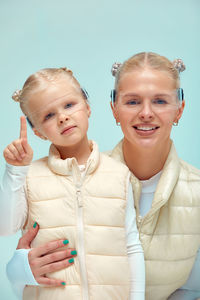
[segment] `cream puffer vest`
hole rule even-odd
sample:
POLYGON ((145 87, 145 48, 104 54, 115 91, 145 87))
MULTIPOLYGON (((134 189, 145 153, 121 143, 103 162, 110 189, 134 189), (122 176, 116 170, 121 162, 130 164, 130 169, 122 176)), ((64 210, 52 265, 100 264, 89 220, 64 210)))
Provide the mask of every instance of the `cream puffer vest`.
POLYGON ((77 162, 74 158, 62 160, 56 148, 51 144, 49 156, 34 162, 31 166, 27 178, 27 195, 29 203, 29 210, 27 228, 35 221, 39 223, 40 229, 31 247, 36 247, 49 241, 60 239, 69 239, 68 247, 76 249, 78 254, 71 266, 63 270, 49 274, 48 277, 57 278, 66 282, 66 286, 53 288, 34 286, 25 286, 23 299, 32 300, 101 300, 105 299, 120 300, 129 299, 130 278, 126 244, 125 219, 125 212, 128 189, 128 184, 130 180, 130 173, 127 167, 107 156, 99 153, 97 145, 93 142, 93 150, 87 162, 84 176, 82 178, 77 162))
MULTIPOLYGON (((131 179, 133 188, 137 219, 137 224, 144 252, 146 272, 146 291, 145 300, 165 300, 177 289, 185 283, 189 275, 193 265, 197 251, 200 246, 200 171, 178 158, 173 143, 171 149, 163 169, 154 197, 151 209, 142 219, 139 214, 139 203, 141 191, 141 185, 138 179, 133 175, 131 179)), ((123 140, 112 150, 110 156, 124 163, 122 147, 123 140)))

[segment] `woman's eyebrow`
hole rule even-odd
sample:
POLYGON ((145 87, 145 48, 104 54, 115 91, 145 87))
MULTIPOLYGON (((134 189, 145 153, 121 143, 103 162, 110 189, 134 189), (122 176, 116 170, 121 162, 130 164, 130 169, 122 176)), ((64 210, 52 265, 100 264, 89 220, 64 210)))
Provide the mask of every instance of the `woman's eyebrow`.
MULTIPOLYGON (((151 98, 156 97, 167 97, 167 98, 171 97, 171 94, 167 93, 166 93, 162 92, 164 93, 159 93, 153 94, 150 96, 151 98)), ((129 92, 131 93, 123 93, 119 96, 126 97, 141 97, 141 95, 133 92, 129 92)))
POLYGON ((138 97, 139 95, 135 93, 128 93, 124 94, 121 94, 121 96, 126 97, 130 97, 130 96, 134 97, 138 97))
POLYGON ((154 97, 170 97, 172 95, 165 93, 158 93, 160 94, 155 94, 154 97))

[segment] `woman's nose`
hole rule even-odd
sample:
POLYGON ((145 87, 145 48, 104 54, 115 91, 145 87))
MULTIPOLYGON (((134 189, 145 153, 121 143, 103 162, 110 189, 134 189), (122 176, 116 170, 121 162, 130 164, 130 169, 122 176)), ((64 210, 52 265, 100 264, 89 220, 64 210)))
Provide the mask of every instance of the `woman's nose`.
POLYGON ((154 116, 154 113, 152 109, 151 104, 147 103, 145 104, 143 104, 139 113, 139 117, 143 120, 152 120, 154 116))

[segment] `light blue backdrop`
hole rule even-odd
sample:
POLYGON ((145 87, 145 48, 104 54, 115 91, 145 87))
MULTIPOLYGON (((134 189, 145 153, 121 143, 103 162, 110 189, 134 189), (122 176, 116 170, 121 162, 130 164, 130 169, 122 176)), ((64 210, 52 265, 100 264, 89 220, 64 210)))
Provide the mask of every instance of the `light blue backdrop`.
MULTIPOLYGON (((1 135, 0 152, 2 153, 6 145, 19 136, 19 118, 21 114, 18 104, 11 100, 11 96, 14 90, 21 87, 27 76, 41 68, 65 66, 72 69, 75 75, 81 83, 89 92, 92 111, 90 122, 89 137, 94 139, 99 143, 101 151, 112 148, 122 136, 120 128, 116 126, 109 105, 109 95, 114 81, 110 72, 111 66, 114 61, 123 61, 135 53, 143 51, 153 51, 166 56, 170 59, 183 58, 187 69, 182 75, 181 82, 185 92, 186 104, 184 113, 178 127, 173 128, 173 138, 179 154, 186 161, 200 168, 199 150, 200 146, 200 102, 199 98, 200 42, 199 38, 200 26, 200 0, 194 0, 108 0, 55 0, 17 0, 0 0, 0 66, 1 100, 0 137, 1 135)), ((17 243, 18 236, 0 237, 0 284, 0 300, 15 299, 5 275, 5 266, 12 254, 17 243)), ((48 144, 35 137, 29 128, 29 141, 35 151, 34 155, 35 159, 47 154, 48 144)), ((4 158, 0 155, 0 176, 2 176, 4 168, 4 158)))

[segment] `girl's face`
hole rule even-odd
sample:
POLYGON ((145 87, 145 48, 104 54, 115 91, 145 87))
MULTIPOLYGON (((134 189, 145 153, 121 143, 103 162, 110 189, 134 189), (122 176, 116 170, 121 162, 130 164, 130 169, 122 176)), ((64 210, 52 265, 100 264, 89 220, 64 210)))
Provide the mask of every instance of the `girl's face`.
POLYGON ((58 80, 54 84, 50 84, 43 90, 32 95, 29 99, 27 105, 28 115, 33 123, 34 127, 33 129, 35 134, 40 137, 49 140, 60 150, 64 148, 78 145, 83 140, 87 139, 88 121, 91 112, 89 106, 83 97, 79 88, 70 80, 58 80))
POLYGON ((120 122, 124 137, 130 143, 138 147, 150 147, 161 146, 165 147, 169 146, 170 140, 170 135, 173 123, 178 121, 182 114, 184 106, 184 100, 181 105, 177 97, 177 93, 173 81, 166 72, 149 69, 143 69, 125 73, 121 78, 119 82, 116 102, 112 108, 114 116, 117 122, 120 122))

